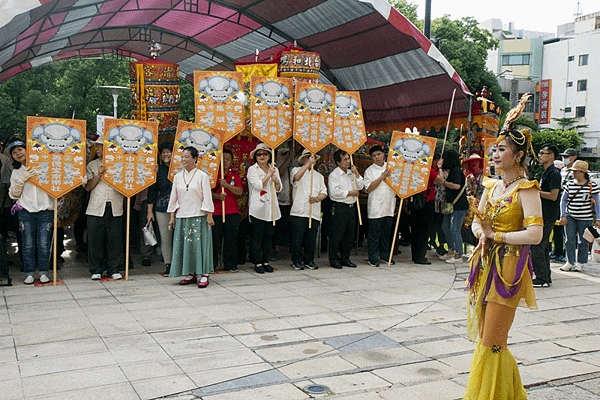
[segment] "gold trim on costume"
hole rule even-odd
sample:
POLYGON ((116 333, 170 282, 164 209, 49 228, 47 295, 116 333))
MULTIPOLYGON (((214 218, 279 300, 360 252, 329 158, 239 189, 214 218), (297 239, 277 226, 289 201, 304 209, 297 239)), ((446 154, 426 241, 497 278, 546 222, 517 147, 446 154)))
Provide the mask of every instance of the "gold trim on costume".
POLYGON ((527 217, 523 219, 523 224, 525 228, 529 227, 530 226, 539 225, 543 226, 544 225, 542 216, 536 215, 538 216, 533 216, 527 217))
POLYGON ((496 232, 494 236, 494 242, 498 243, 502 243, 503 242, 502 237, 502 232, 496 232))

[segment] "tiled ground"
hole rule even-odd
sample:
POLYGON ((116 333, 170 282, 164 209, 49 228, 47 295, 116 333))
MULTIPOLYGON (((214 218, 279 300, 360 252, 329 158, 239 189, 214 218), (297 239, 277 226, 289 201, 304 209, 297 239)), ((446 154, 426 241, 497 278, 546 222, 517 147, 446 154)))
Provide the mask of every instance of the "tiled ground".
MULTIPOLYGON (((301 388, 313 384, 327 385, 331 391, 316 398, 356 400, 405 399, 460 399, 463 395, 474 345, 465 338, 466 320, 465 265, 455 267, 431 256, 432 266, 417 266, 407 261, 407 247, 395 266, 367 267, 362 248, 353 258, 359 268, 330 269, 325 258, 318 259, 319 270, 294 271, 285 260, 272 263, 278 269, 272 274, 257 275, 247 263, 238 274, 226 273, 212 275, 207 289, 178 285, 179 278, 162 278, 158 259, 148 268, 138 267, 130 271, 129 281, 91 282, 86 265, 71 252, 59 274, 65 285, 40 287, 24 286, 17 271, 11 271, 16 285, 0 289, 0 399, 151 399, 156 398, 221 400, 240 399, 311 399, 301 388)), ((553 268, 554 286, 537 290, 539 311, 519 310, 510 336, 511 350, 520 363, 521 374, 532 399, 600 399, 600 268, 592 265, 583 273, 565 273, 553 268)))

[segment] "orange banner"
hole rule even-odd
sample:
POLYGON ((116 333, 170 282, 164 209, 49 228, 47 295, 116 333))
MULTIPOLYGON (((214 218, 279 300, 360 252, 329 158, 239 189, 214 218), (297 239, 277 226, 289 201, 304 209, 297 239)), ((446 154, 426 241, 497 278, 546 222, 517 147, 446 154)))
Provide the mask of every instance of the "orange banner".
POLYGON ((432 162, 436 144, 436 138, 427 137, 404 132, 394 131, 392 137, 387 162, 387 167, 391 170, 391 175, 384 180, 394 191, 400 198, 405 199, 417 193, 424 191, 427 187, 432 162))
POLYGON ((131 197, 155 183, 156 179, 155 167, 157 163, 157 154, 158 122, 142 121, 136 120, 106 119, 104 127, 104 149, 103 164, 106 170, 103 180, 126 197, 131 197))
POLYGON ((183 169, 181 165, 181 156, 185 147, 195 147, 198 151, 198 160, 196 167, 209 175, 211 188, 214 188, 217 184, 217 177, 221 159, 221 155, 224 143, 224 133, 218 130, 179 120, 178 124, 169 172, 169 178, 172 182, 175 175, 183 169))
POLYGON ((491 169, 493 153, 495 146, 496 138, 483 138, 482 141, 484 149, 483 153, 484 155, 484 176, 490 177, 492 176, 491 169))
POLYGON ((352 154, 366 142, 367 138, 360 96, 360 92, 336 92, 335 105, 335 118, 334 131, 332 143, 340 149, 344 150, 350 154, 352 154))
POLYGON ((276 148, 291 137, 293 133, 293 80, 290 78, 279 78, 256 76, 251 76, 251 90, 252 134, 272 148, 276 148))
POLYGON ((296 85, 294 119, 294 129, 293 134, 295 139, 305 148, 314 154, 323 148, 332 141, 334 125, 335 86, 317 84, 297 81, 296 85))
POLYGON ((211 128, 223 131, 225 135, 225 141, 230 139, 245 129, 244 115, 244 109, 243 74, 239 72, 194 71, 195 115, 196 124, 206 128, 211 128))
POLYGON ((27 116, 27 166, 33 169, 35 176, 31 178, 31 182, 53 198, 59 198, 82 184, 86 165, 86 147, 85 143, 86 121, 78 120, 37 117, 27 116))

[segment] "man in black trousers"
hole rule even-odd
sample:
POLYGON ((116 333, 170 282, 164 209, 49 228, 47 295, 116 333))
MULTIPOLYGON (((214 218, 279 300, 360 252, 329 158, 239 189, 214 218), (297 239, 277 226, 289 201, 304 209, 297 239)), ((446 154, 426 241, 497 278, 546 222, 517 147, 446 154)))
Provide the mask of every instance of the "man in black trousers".
POLYGON ((355 236, 357 205, 357 199, 359 195, 359 190, 363 189, 364 185, 363 179, 358 172, 355 166, 351 165, 350 155, 346 152, 342 150, 337 150, 334 154, 334 160, 337 166, 330 174, 328 180, 328 187, 330 198, 333 202, 331 224, 329 234, 330 239, 329 248, 329 258, 330 266, 339 270, 343 266, 355 268, 356 264, 352 263, 349 258, 353 240, 355 236), (353 181, 356 180, 356 187, 353 181))

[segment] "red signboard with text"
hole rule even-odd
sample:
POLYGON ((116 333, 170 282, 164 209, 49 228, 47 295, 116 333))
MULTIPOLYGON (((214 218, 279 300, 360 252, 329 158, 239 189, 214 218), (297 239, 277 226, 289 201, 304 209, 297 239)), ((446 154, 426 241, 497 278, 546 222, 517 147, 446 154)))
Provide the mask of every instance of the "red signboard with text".
POLYGON ((539 124, 547 124, 551 122, 551 99, 552 79, 542 80, 540 86, 540 111, 539 124))

